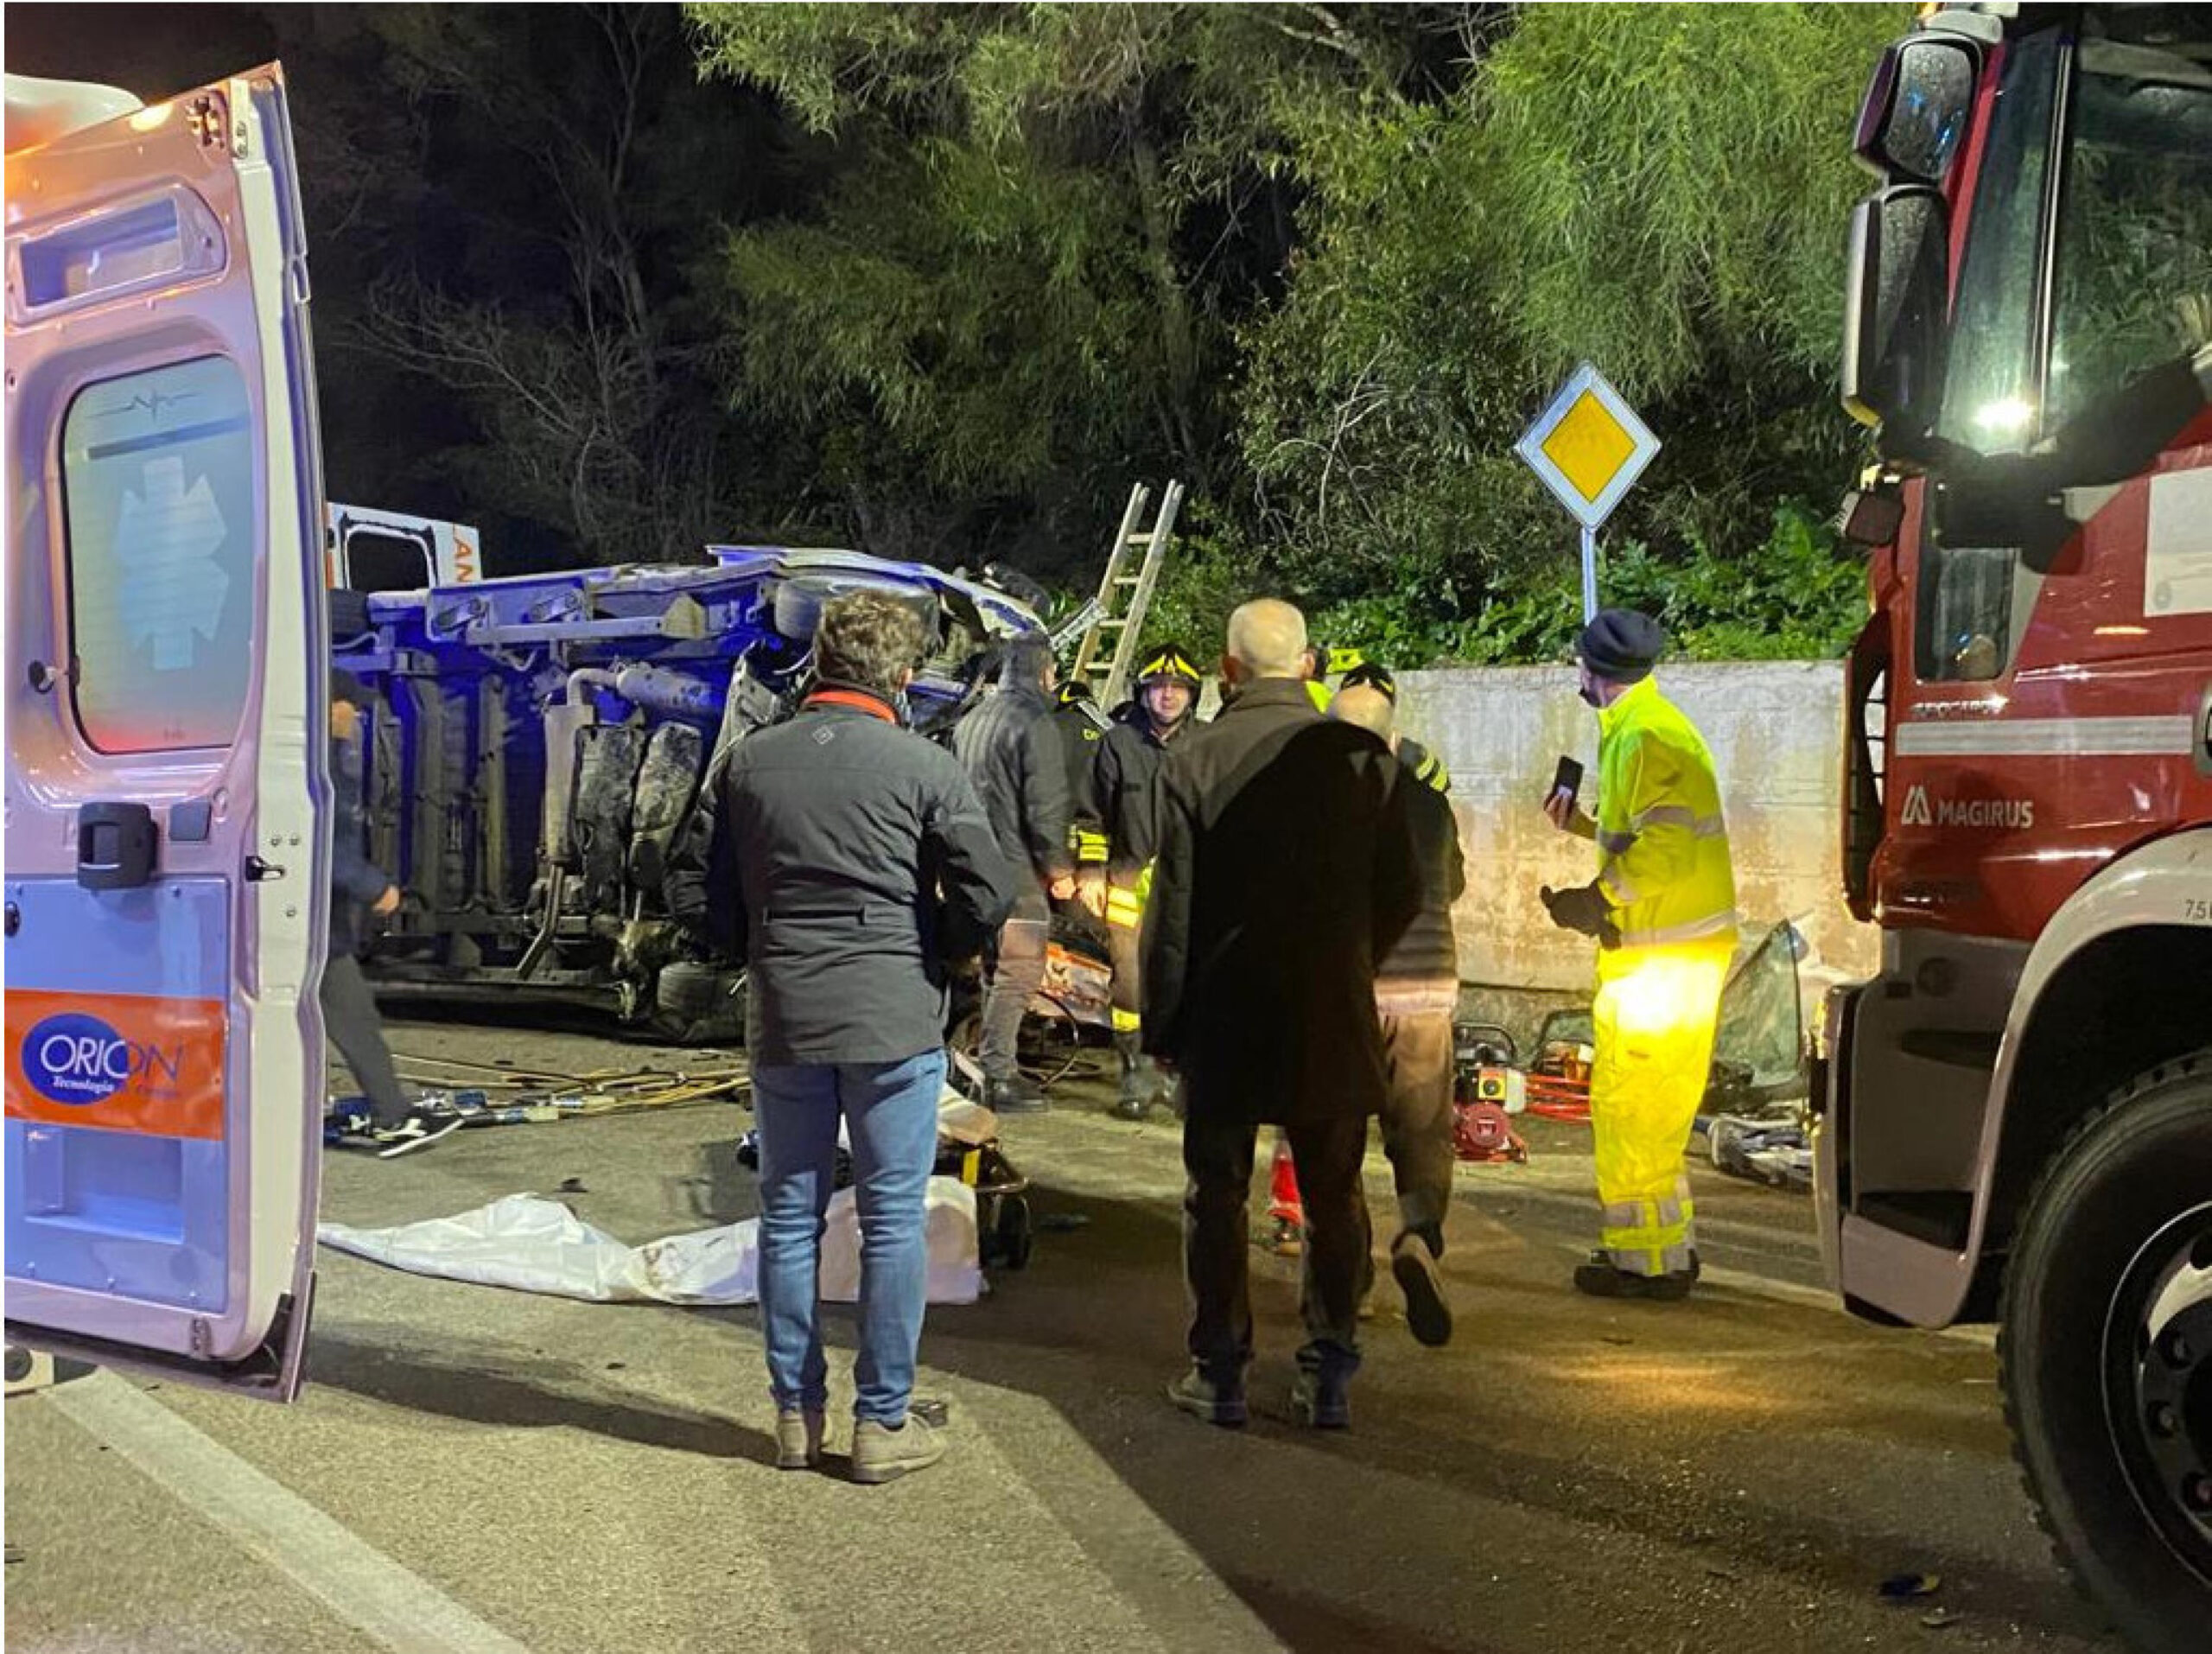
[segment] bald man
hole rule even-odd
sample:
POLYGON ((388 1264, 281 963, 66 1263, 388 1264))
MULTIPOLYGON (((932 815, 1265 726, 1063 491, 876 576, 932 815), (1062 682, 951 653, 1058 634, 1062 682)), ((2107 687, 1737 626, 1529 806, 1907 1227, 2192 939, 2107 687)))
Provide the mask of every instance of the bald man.
MULTIPOLYGON (((1449 1342, 1453 1320, 1439 1269, 1455 1163, 1452 1139, 1453 1021, 1459 983, 1451 909, 1465 888, 1464 861, 1452 810, 1443 794, 1426 784, 1406 786, 1408 814, 1422 881, 1421 912, 1376 969, 1376 993, 1389 1087, 1381 1117, 1384 1148, 1393 1167, 1402 1226, 1391 1246, 1392 1272, 1405 1296, 1409 1328, 1421 1343, 1437 1347, 1449 1342)), ((1357 684, 1337 693, 1329 716, 1370 731, 1402 757, 1393 701, 1378 686, 1357 684)), ((1420 779, 1401 762, 1410 782, 1420 779)))
POLYGON ((1374 973, 1421 909, 1421 888, 1398 768, 1381 739, 1316 710, 1300 678, 1305 620, 1290 604, 1262 599, 1238 608, 1230 622, 1222 715, 1171 748, 1160 773, 1155 878, 1143 930, 1142 1022, 1146 1048, 1179 1071, 1185 1108, 1185 1269, 1193 1308, 1188 1345, 1192 1367, 1168 1392, 1175 1405, 1219 1425, 1241 1425, 1248 1415, 1245 1373, 1252 1355, 1247 1206, 1259 1125, 1282 1125, 1297 1159, 1307 1225, 1300 1300, 1306 1333, 1292 1403, 1303 1422, 1325 1429, 1349 1423, 1348 1384, 1359 1363, 1357 1306, 1370 1274, 1369 1221, 1359 1179, 1369 1116, 1380 1111, 1388 1091, 1374 973))

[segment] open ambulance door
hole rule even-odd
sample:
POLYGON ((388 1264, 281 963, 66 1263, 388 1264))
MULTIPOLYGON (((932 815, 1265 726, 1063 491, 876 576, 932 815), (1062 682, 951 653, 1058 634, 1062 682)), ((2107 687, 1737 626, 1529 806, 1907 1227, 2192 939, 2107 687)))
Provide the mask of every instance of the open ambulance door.
POLYGON ((5 1322, 10 1342, 287 1399, 298 1389, 310 1310, 324 1066, 318 990, 327 926, 329 798, 320 475, 304 249, 283 75, 274 65, 144 108, 111 89, 8 79, 5 252, 6 632, 5 918, 5 1322))

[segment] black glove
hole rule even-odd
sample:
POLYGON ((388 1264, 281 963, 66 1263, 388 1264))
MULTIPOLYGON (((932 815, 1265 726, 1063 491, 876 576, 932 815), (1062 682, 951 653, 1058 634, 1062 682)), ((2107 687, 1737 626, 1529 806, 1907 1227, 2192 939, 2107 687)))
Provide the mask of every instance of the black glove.
POLYGON ((1546 886, 1539 893, 1554 925, 1592 938, 1606 947, 1618 947, 1620 940, 1619 932, 1598 881, 1585 886, 1556 891, 1546 886))

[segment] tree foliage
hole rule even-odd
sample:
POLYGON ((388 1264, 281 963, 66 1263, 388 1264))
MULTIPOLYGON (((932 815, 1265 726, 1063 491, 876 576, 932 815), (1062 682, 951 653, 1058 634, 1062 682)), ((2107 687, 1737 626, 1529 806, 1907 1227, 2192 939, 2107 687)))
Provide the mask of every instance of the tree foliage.
POLYGON ((1248 328, 1243 440, 1265 536, 1295 579, 1325 599, 1415 588, 1426 607, 1461 617, 1497 590, 1555 579, 1573 553, 1573 529, 1510 453, 1510 444, 1578 359, 1593 359, 1634 398, 1668 445, 1609 530, 1659 550, 1745 557, 1757 547, 1776 499, 1823 492, 1847 474, 1856 435, 1833 404, 1831 363, 1840 321, 1841 226, 1859 180, 1847 153, 1850 113, 1879 41, 1904 26, 1902 8, 1598 6, 1530 8, 1454 96, 1432 106, 1363 109, 1352 120, 1310 127, 1300 160, 1313 184, 1288 296, 1248 328))
POLYGON ((826 476, 868 529, 871 494, 1031 499, 1039 510, 1026 531, 1033 562, 1071 538, 1087 552, 1133 468, 1171 469, 1208 494, 1233 485, 1236 323, 1277 283, 1288 255, 1293 131, 1309 109, 1417 75, 1426 44, 1456 36, 1458 10, 1421 7, 931 5, 689 7, 705 71, 773 91, 824 149, 829 186, 804 214, 737 229, 721 266, 747 393, 822 436, 826 476))
MULTIPOLYGON (((685 555, 705 539, 771 538, 1022 569, 1071 594, 1094 582, 1131 480, 1179 476, 1192 489, 1155 626, 1204 652, 1235 601, 1264 588, 1305 601, 1323 633, 1398 663, 1546 654, 1573 621, 1573 530, 1510 451, 1565 372, 1586 355, 1630 393, 1667 446, 1605 531, 1605 595, 1657 607, 1694 648, 1832 648, 1855 617, 1857 571, 1832 561, 1816 508, 1853 470, 1856 446, 1832 390, 1853 110, 1879 45, 1908 26, 1904 5, 986 4, 149 8, 132 29, 100 29, 72 8, 11 9, 11 67, 122 83, 151 98, 278 55, 292 78, 316 283, 327 476, 338 497, 481 522, 494 569, 685 555)), ((2183 223, 2135 261, 2202 257, 2183 223)))

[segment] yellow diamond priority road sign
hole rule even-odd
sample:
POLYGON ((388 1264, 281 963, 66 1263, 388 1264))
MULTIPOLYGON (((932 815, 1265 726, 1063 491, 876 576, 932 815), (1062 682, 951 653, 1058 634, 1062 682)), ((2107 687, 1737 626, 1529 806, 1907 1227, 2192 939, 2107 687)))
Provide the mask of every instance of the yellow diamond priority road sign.
POLYGON ((1523 434, 1515 450, 1585 528, 1595 530, 1612 511, 1662 445, 1611 385, 1586 361, 1570 377, 1547 409, 1523 434))

